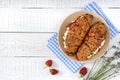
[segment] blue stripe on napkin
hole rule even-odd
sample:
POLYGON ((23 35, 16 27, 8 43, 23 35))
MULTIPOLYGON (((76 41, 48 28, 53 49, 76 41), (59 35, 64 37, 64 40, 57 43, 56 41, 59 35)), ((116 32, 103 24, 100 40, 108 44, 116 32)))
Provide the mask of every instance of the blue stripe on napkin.
MULTIPOLYGON (((58 43, 58 35, 56 32, 48 41, 48 45, 47 46, 60 60, 74 73, 78 71, 79 69, 83 64, 75 62, 71 60, 67 57, 66 57, 62 51, 60 49, 58 43)), ((95 12, 98 14, 103 17, 103 18, 109 26, 110 30, 110 34, 111 36, 110 37, 111 39, 115 37, 119 32, 118 30, 111 22, 103 12, 101 8, 94 2, 91 3, 87 5, 82 9, 95 12)))

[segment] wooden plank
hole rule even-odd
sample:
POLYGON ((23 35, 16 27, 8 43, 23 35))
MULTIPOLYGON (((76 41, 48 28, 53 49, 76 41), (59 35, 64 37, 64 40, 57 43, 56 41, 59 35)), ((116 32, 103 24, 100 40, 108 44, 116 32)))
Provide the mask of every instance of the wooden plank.
POLYGON ((95 2, 99 4, 100 6, 105 7, 120 7, 119 2, 120 4, 120 0, 115 0, 117 1, 111 0, 1 0, 0 3, 0 7, 3 7, 1 8, 6 7, 43 7, 41 8, 51 7, 56 8, 57 7, 61 7, 65 8, 66 6, 66 8, 71 7, 82 7, 90 2, 94 1, 95 2))
POLYGON ((7 58, 3 57, 5 58, 0 58, 0 65, 1 63, 0 70, 0 79, 5 80, 51 80, 49 79, 54 80, 65 80, 63 79, 69 80, 67 79, 72 80, 83 80, 79 78, 79 74, 73 74, 61 61, 57 58, 52 58, 52 59, 54 62, 52 68, 55 68, 59 70, 61 72, 58 75, 54 76, 52 76, 49 72, 49 68, 43 69, 47 66, 45 66, 45 62, 47 59, 51 59, 51 57, 43 58, 10 58, 12 57, 7 58))
POLYGON ((52 32, 57 30, 62 19, 70 13, 74 11, 76 11, 76 9, 63 10, 59 9, 60 10, 54 9, 47 9, 49 10, 43 9, 39 9, 41 10, 37 9, 38 10, 33 9, 32 10, 30 9, 6 9, 2 8, 4 9, 0 9, 0 31, 3 32, 47 32, 45 31, 50 32, 48 31, 52 32))
MULTIPOLYGON (((19 9, 11 8, 13 9, 9 8, 1 8, 0 11, 0 32, 57 32, 59 28, 60 24, 64 19, 65 17, 74 12, 79 10, 81 9, 19 9)), ((120 26, 119 20, 118 20, 120 17, 119 12, 120 14, 120 9, 107 9, 105 8, 103 9, 106 14, 116 26, 120 29, 119 24, 120 26)))
POLYGON ((42 57, 51 56, 55 56, 47 47, 47 42, 48 38, 54 34, 52 33, 0 33, 0 56, 3 57, 8 56, 6 57, 12 56, 10 57, 15 56, 19 56, 23 57, 25 56, 32 57, 30 56, 42 57))

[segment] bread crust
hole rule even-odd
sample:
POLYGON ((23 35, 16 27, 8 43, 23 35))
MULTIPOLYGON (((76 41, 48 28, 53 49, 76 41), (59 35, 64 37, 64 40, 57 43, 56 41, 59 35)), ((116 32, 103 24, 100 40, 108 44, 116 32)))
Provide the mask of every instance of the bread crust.
POLYGON ((70 54, 74 54, 72 55, 76 54, 77 51, 79 46, 82 45, 80 44, 84 42, 83 41, 86 35, 90 28, 90 24, 92 23, 92 19, 93 19, 92 15, 88 14, 85 14, 81 16, 76 19, 75 22, 74 22, 69 26, 69 30, 68 30, 66 38, 64 42, 65 42, 64 47, 67 53, 70 54))
POLYGON ((93 25, 92 26, 90 30, 86 36, 84 41, 82 45, 83 46, 79 47, 79 51, 77 52, 77 56, 78 60, 82 60, 80 61, 87 59, 88 56, 85 56, 88 55, 89 55, 95 51, 100 45, 101 47, 101 43, 105 40, 106 31, 106 28, 104 24, 101 22, 97 22, 93 25), (85 49, 89 51, 85 51, 84 53, 80 50, 86 50, 84 49, 84 45, 83 44, 86 44, 88 46, 89 50, 88 49, 85 49), (81 58, 84 56, 83 55, 85 55, 84 57, 85 58, 81 58))

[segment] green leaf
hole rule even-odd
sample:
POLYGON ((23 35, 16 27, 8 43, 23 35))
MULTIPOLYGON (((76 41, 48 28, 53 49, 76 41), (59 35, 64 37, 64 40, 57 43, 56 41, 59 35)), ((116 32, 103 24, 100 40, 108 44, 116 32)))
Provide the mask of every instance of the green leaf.
POLYGON ((107 34, 105 34, 104 37, 105 40, 107 38, 107 34))

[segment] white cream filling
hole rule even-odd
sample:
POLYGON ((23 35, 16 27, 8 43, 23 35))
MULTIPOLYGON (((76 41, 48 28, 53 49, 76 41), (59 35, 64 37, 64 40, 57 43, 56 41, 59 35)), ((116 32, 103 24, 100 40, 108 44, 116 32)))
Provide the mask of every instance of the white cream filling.
POLYGON ((99 48, 100 50, 105 43, 105 40, 103 40, 100 46, 93 52, 92 53, 94 54, 90 54, 87 58, 90 58, 94 55, 99 51, 99 48))
POLYGON ((69 26, 68 28, 67 26, 66 31, 64 34, 63 39, 64 40, 63 45, 64 43, 64 48, 66 48, 66 46, 65 41, 69 30, 69 26))

